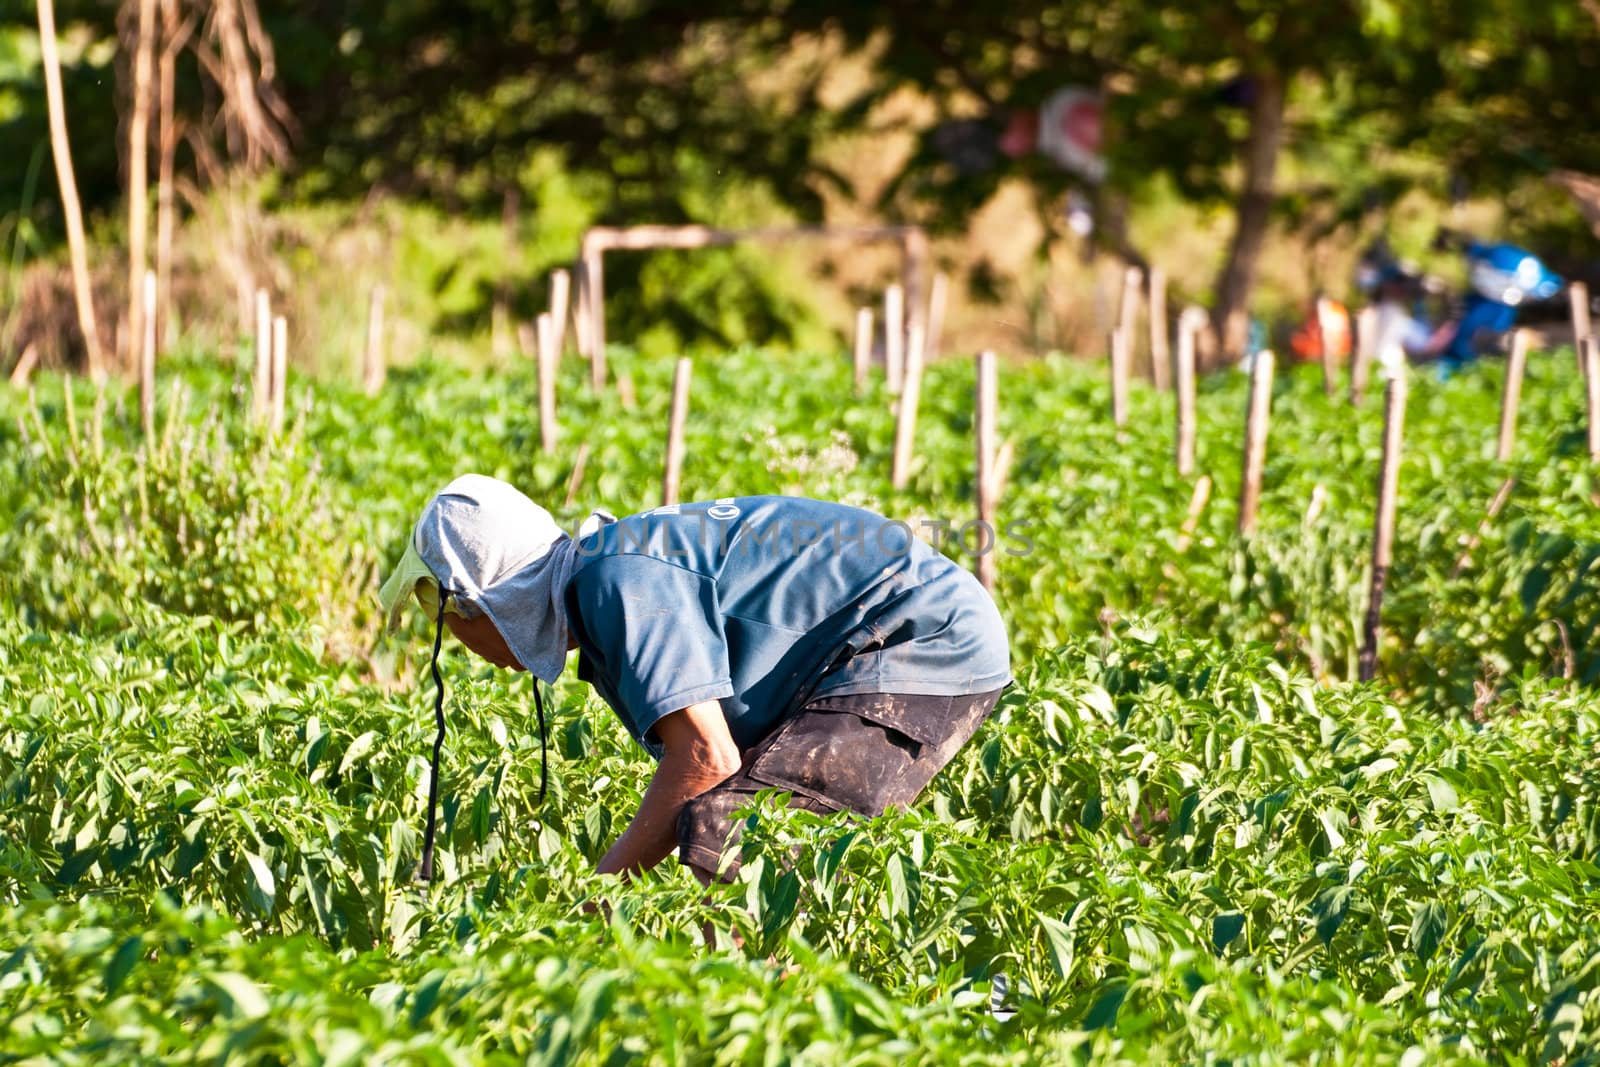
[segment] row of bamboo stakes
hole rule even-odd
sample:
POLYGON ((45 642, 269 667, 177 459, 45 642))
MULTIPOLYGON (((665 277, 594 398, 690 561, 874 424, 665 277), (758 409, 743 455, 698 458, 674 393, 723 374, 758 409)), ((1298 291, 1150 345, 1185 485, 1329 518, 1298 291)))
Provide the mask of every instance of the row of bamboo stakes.
MULTIPOLYGON (((909 484, 923 369, 938 347, 948 293, 947 279, 940 273, 933 280, 925 313, 907 318, 903 287, 889 285, 883 297, 885 375, 896 418, 891 480, 897 491, 909 484)), ((1404 368, 1388 377, 1368 597, 1359 662, 1362 680, 1375 676, 1383 597, 1392 555, 1407 384, 1404 368)), ((1151 378, 1158 389, 1175 386, 1175 463, 1181 476, 1192 475, 1195 461, 1195 364, 1197 339, 1207 320, 1204 310, 1190 306, 1179 316, 1175 354, 1167 347, 1164 278, 1154 270, 1149 276, 1151 378)), ((979 519, 992 531, 1012 451, 1010 442, 997 446, 998 393, 996 356, 987 350, 977 356, 974 399, 975 491, 979 519)), ((518 330, 524 348, 536 353, 541 447, 548 454, 557 449, 556 378, 570 307, 571 275, 560 269, 551 275, 549 310, 538 315, 533 330, 518 330)), ((1270 350, 1253 357, 1245 423, 1237 529, 1246 538, 1256 531, 1276 360, 1270 350)), ((288 325, 283 315, 272 315, 270 294, 259 288, 255 302, 255 365, 251 413, 276 435, 284 423, 288 325)), ((1143 278, 1135 267, 1126 271, 1117 325, 1109 337, 1112 419, 1119 432, 1125 426, 1135 324, 1143 278)), ((1589 331, 1587 294, 1580 282, 1571 286, 1579 369, 1585 382, 1588 451, 1600 463, 1600 341, 1589 331)), ((141 427, 148 440, 155 434, 156 275, 146 270, 139 295, 139 392, 141 427)), ((662 503, 676 503, 680 484, 693 362, 682 356, 675 366, 662 490, 662 503)), ((1529 343, 1527 331, 1516 330, 1509 352, 1496 445, 1497 460, 1511 460, 1529 343)), ((370 293, 362 378, 368 394, 380 392, 385 378, 383 339, 385 288, 377 284, 370 293)), ((1357 319, 1357 345, 1350 362, 1349 399, 1361 403, 1375 357, 1376 311, 1368 307, 1357 319)), ((852 371, 857 392, 865 388, 872 363, 873 311, 862 307, 856 314, 852 371)), ((1186 549, 1211 493, 1211 478, 1198 478, 1177 547, 1186 549)), ((995 553, 983 552, 977 560, 978 579, 992 594, 995 584, 995 553)), ((1331 345, 1323 344, 1323 383, 1328 396, 1336 393, 1336 367, 1331 345)), ((1505 480, 1483 523, 1491 522, 1510 495, 1515 478, 1505 480)), ((1324 339, 1329 336, 1327 302, 1318 300, 1317 311, 1324 339)), ((581 451, 567 496, 573 498, 587 455, 581 451)), ((1484 531, 1481 527, 1455 565, 1458 574, 1484 531)), ((603 366, 593 361, 596 388, 604 386, 603 366)))
MULTIPOLYGON (((1384 424, 1372 542, 1368 595, 1358 662, 1360 680, 1376 677, 1383 600, 1392 561, 1409 375, 1404 366, 1389 375, 1385 388, 1384 424)), ((1240 536, 1250 537, 1257 528, 1276 360, 1272 351, 1261 351, 1252 360, 1246 414, 1237 527, 1240 536)), ((979 520, 993 531, 1011 445, 996 448, 998 390, 995 354, 986 350, 977 356, 975 393, 976 497, 979 520)), ((1176 464, 1181 474, 1192 474, 1195 450, 1195 350, 1207 317, 1202 309, 1190 307, 1180 316, 1176 352, 1169 369, 1176 386, 1176 464)), ((896 354, 902 355, 892 480, 896 489, 904 488, 909 474, 925 344, 914 327, 907 332, 905 349, 886 338, 886 375, 893 391, 896 354)), ((681 473, 691 362, 681 357, 675 372, 663 490, 663 502, 676 502, 681 473)), ((1501 462, 1510 460, 1530 336, 1521 329, 1514 333, 1503 398, 1496 454, 1501 462)), ((1600 340, 1589 334, 1579 344, 1580 363, 1586 382, 1589 449, 1593 461, 1600 462, 1600 340)), ((1125 318, 1111 337, 1112 417, 1117 427, 1125 425, 1132 338, 1125 318)), ((1351 360, 1351 401, 1360 402, 1375 354, 1375 314, 1368 308, 1361 316, 1361 347, 1351 360)), ((858 309, 853 358, 856 386, 863 386, 870 366, 871 310, 858 309)), ((1179 551, 1186 550, 1211 493, 1211 478, 1199 477, 1178 542, 1179 551)), ((976 568, 981 585, 994 593, 996 557, 987 551, 978 556, 976 568)), ((903 310, 902 298, 892 286, 885 296, 885 316, 892 329, 903 310)), ((1336 393, 1336 367, 1325 345, 1322 362, 1325 391, 1336 393)), ((1490 523, 1508 498, 1514 479, 1506 480, 1484 521, 1490 523)), ((1169 353, 1162 331, 1152 331, 1152 353, 1158 357, 1169 353)), ((1483 532, 1481 528, 1455 566, 1458 573, 1483 532)), ((1314 495, 1312 509, 1319 513, 1326 494, 1314 495)), ((930 324, 940 321, 943 307, 927 316, 930 324)), ((941 289, 942 276, 935 280, 934 293, 941 289)))

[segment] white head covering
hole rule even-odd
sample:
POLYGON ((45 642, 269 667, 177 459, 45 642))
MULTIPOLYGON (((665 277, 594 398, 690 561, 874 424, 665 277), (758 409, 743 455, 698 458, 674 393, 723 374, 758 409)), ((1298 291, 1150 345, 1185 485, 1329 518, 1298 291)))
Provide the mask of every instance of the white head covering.
MULTIPOLYGON (((391 626, 397 624, 406 592, 437 595, 436 587, 441 585, 449 596, 446 611, 453 607, 466 618, 486 613, 520 664, 546 683, 553 683, 564 668, 568 645, 568 630, 562 594, 573 567, 575 544, 546 511, 506 481, 470 473, 454 480, 430 500, 412 532, 406 555, 380 595, 391 626)), ((610 517, 598 515, 585 522, 582 534, 610 517)))

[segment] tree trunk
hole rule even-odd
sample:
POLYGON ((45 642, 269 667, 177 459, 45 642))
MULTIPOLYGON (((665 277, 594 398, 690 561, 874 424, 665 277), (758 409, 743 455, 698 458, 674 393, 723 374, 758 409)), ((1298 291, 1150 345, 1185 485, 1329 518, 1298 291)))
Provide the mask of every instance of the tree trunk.
POLYGON ((129 367, 139 367, 140 346, 145 335, 143 288, 147 264, 148 222, 148 155, 149 108, 155 28, 155 0, 137 0, 138 11, 133 78, 131 122, 129 129, 128 188, 129 262, 129 367))
POLYGON ((1250 107, 1250 126, 1243 152, 1244 180, 1236 211, 1236 228, 1226 261, 1217 282, 1213 322, 1225 359, 1236 360, 1244 356, 1249 326, 1249 302, 1260 252, 1266 235, 1275 194, 1274 189, 1276 165, 1282 139, 1285 111, 1285 82, 1278 73, 1268 73, 1255 76, 1255 95, 1250 107))
POLYGON ((92 376, 99 378, 104 373, 87 258, 86 244, 67 130, 52 0, 37 0, 37 13, 40 32, 41 58, 44 69, 52 148, 67 230, 78 316, 86 347, 87 368, 92 376))

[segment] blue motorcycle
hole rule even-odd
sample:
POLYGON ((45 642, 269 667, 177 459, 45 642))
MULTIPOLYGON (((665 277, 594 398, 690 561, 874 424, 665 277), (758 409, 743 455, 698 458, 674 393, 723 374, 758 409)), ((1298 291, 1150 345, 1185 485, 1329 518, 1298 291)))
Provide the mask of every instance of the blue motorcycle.
POLYGON ((1565 282, 1531 252, 1509 243, 1487 244, 1444 233, 1435 245, 1459 248, 1468 260, 1468 290, 1453 331, 1437 336, 1435 356, 1446 370, 1458 369, 1485 353, 1504 349, 1504 337, 1515 327, 1520 310, 1530 302, 1548 300, 1560 293, 1565 282))

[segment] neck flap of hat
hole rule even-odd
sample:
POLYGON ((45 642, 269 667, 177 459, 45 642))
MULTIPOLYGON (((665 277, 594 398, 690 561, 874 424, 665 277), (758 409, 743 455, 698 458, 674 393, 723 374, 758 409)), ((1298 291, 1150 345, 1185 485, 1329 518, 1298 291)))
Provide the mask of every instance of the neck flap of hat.
POLYGON ((443 586, 456 591, 458 599, 488 616, 520 663, 541 680, 552 684, 565 665, 568 637, 562 594, 574 563, 574 544, 545 510, 507 482, 476 474, 460 476, 433 497, 413 531, 413 546, 443 586))

